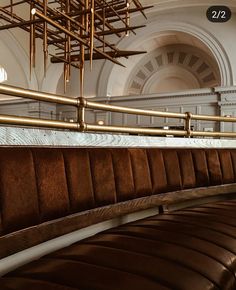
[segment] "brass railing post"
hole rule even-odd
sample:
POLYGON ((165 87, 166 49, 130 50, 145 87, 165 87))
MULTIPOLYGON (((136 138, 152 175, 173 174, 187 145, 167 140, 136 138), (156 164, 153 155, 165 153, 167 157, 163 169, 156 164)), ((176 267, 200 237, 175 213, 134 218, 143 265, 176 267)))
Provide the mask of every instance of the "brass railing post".
POLYGON ((85 98, 81 97, 78 100, 78 117, 79 131, 83 132, 86 131, 85 114, 86 101, 85 98))
POLYGON ((192 136, 191 125, 192 114, 189 112, 184 113, 186 114, 185 123, 185 129, 187 132, 187 137, 190 138, 192 136))

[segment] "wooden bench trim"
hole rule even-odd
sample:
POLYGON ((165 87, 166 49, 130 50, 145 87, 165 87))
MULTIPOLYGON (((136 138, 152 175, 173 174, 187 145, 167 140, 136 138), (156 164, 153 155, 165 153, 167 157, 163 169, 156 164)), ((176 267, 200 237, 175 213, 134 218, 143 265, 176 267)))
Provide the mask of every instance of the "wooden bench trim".
POLYGON ((2 258, 44 242, 83 228, 118 217, 121 217, 127 214, 157 207, 161 205, 168 205, 190 200, 194 200, 206 197, 236 193, 236 183, 230 184, 182 190, 139 198, 105 206, 84 211, 63 217, 17 231, 0 237, 0 258, 2 258))

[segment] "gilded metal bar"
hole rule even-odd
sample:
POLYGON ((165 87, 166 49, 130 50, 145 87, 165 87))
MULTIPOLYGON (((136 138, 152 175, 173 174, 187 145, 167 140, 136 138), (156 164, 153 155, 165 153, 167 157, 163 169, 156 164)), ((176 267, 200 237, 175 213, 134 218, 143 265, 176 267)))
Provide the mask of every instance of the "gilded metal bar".
MULTIPOLYGON (((147 6, 140 8, 136 8, 128 9, 128 12, 131 13, 144 11, 148 9, 153 8, 153 6, 149 5, 151 6, 147 6)), ((125 8, 124 10, 120 10, 119 13, 119 15, 124 15, 124 17, 127 12, 127 9, 125 8)), ((111 13, 107 13, 107 18, 110 18, 114 17, 115 15, 114 13, 110 12, 111 13)), ((112 19, 115 21, 111 21, 111 18, 109 21, 109 23, 119 21, 119 19, 112 19)))
POLYGON ((8 95, 13 96, 20 97, 28 99, 32 99, 47 102, 52 102, 54 103, 68 105, 77 106, 80 104, 79 103, 78 99, 56 95, 51 94, 47 93, 39 92, 31 90, 28 90, 12 86, 1 84, 0 85, 0 94, 8 95))
MULTIPOLYGON (((109 28, 110 30, 115 31, 114 29, 116 28, 110 24, 108 20, 104 19, 103 18, 100 14, 95 11, 95 15, 101 22, 102 24, 104 21, 105 26, 109 28)), ((115 34, 119 37, 123 36, 120 34, 122 33, 116 32, 114 32, 114 34, 115 34)))
MULTIPOLYGON (((134 4, 135 4, 137 8, 141 8, 142 6, 140 2, 138 1, 140 0, 132 0, 134 4)), ((141 12, 145 18, 146 20, 147 18, 145 14, 144 11, 141 10, 141 12)))
MULTIPOLYGON (((115 58, 125 57, 129 57, 131 55, 137 55, 146 53, 146 51, 126 51, 120 50, 118 51, 106 51, 106 54, 108 54, 112 57, 115 58)), ((52 64, 53 63, 57 63, 66 62, 68 61, 66 59, 59 56, 53 56, 51 59, 52 64)), ((71 62, 76 62, 80 60, 80 54, 75 54, 71 55, 71 62)), ((96 53, 93 54, 93 59, 103 59, 101 55, 96 53)), ((89 60, 89 55, 87 54, 85 54, 85 60, 89 60)), ((75 52, 74 50, 73 52, 75 52)))
MULTIPOLYGON (((30 45, 29 43, 30 47, 30 79, 31 81, 32 73, 32 69, 35 63, 34 62, 35 57, 34 56, 34 50, 35 52, 34 45, 34 26, 31 22, 30 27, 30 45)), ((32 21, 34 17, 30 12, 30 20, 32 21)), ((33 8, 32 5, 31 8, 33 8)))
MULTIPOLYGON (((89 17, 88 19, 89 15, 87 14, 86 13, 85 24, 85 28, 86 32, 88 32, 89 26, 89 17)), ((89 6, 89 0, 85 0, 85 9, 88 10, 89 6)))
MULTIPOLYGON (((58 56, 54 56, 56 55, 49 54, 53 59, 54 60, 61 63, 61 62, 65 63, 69 63, 68 62, 65 58, 58 56)), ((76 63, 71 62, 71 66, 72 66, 78 69, 80 68, 79 65, 75 64, 76 63)))
MULTIPOLYGON (((48 52, 48 42, 47 44, 48 39, 47 26, 47 22, 44 22, 43 25, 43 45, 44 61, 44 77, 46 77, 47 64, 48 52)), ((45 17, 47 14, 47 4, 48 6, 47 0, 44 0, 43 3, 43 10, 45 17)))
MULTIPOLYGON (((66 93, 67 85, 68 71, 68 63, 64 63, 63 71, 63 75, 64 87, 64 93, 66 93)), ((66 55, 65 56, 66 58, 66 55)))
POLYGON ((218 137, 216 138, 223 137, 236 137, 236 132, 213 132, 197 131, 192 131, 191 134, 191 136, 195 137, 199 136, 200 138, 200 136, 205 137, 218 137))
MULTIPOLYGON (((35 9, 32 9, 31 12, 34 16, 34 14, 38 16, 38 17, 43 19, 50 24, 55 27, 62 31, 73 38, 77 40, 81 43, 85 45, 85 46, 89 48, 90 47, 88 43, 84 40, 79 37, 78 35, 73 32, 67 30, 66 28, 55 22, 48 17, 44 15, 40 12, 35 9)), ((114 59, 105 53, 95 47, 94 46, 94 51, 95 51, 104 56, 104 57, 117 64, 124 67, 124 65, 114 59)))
MULTIPOLYGON (((75 24, 79 27, 85 30, 86 30, 86 27, 85 27, 79 22, 75 20, 75 19, 68 15, 69 14, 71 13, 65 14, 64 12, 57 10, 57 12, 67 19, 69 20, 75 24)), ((83 14, 82 15, 83 17, 83 14)))
POLYGON ((90 25, 90 70, 92 71, 93 56, 94 46, 94 36, 95 26, 94 28, 95 20, 94 14, 95 12, 95 4, 94 0, 91 0, 91 14, 90 18, 91 16, 90 25))
POLYGON ((114 6, 107 3, 106 2, 105 0, 102 0, 104 4, 107 4, 108 6, 114 13, 118 18, 125 26, 126 27, 128 27, 126 22, 119 14, 113 7, 114 6))
POLYGON ((162 129, 144 128, 127 127, 113 126, 104 126, 88 124, 85 124, 84 131, 93 131, 102 132, 125 133, 138 134, 157 135, 164 136, 168 135, 181 136, 186 136, 187 134, 186 130, 166 130, 162 129))
POLYGON ((22 117, 7 115, 0 115, 0 123, 3 124, 14 125, 27 126, 40 127, 49 128, 64 129, 75 130, 79 130, 79 126, 78 123, 65 122, 59 121, 49 120, 43 119, 39 119, 27 117, 22 117))
POLYGON ((231 122, 236 122, 236 117, 230 117, 218 116, 202 115, 198 115, 192 114, 192 119, 195 120, 199 120, 214 121, 231 122))
MULTIPOLYGON (((85 59, 85 47, 84 45, 80 43, 80 52, 79 56, 80 64, 80 98, 82 98, 84 93, 84 73, 85 69, 84 65, 85 59)), ((84 30, 86 19, 84 14, 82 14, 81 19, 81 24, 82 24, 79 30, 80 32, 80 37, 83 38, 84 34, 84 30)), ((81 110, 81 106, 80 104, 80 109, 78 110, 81 110)), ((79 115, 80 117, 80 113, 79 111, 79 115)))
MULTIPOLYGON (((106 12, 104 7, 102 10, 103 23, 102 21, 102 33, 106 32, 105 31, 105 26, 106 12)), ((104 43, 105 39, 105 34, 102 35, 103 43, 103 51, 105 51, 105 41, 104 43)))
MULTIPOLYGON (((130 4, 128 0, 126 0, 126 11, 125 15, 126 21, 126 27, 129 27, 130 25, 130 21, 129 8, 130 4)), ((129 30, 126 30, 126 36, 130 35, 129 34, 129 30)))
POLYGON ((10 0, 10 9, 11 17, 13 17, 13 0, 10 0))
POLYGON ((104 110, 114 112, 125 113, 130 114, 134 114, 150 116, 162 117, 177 118, 186 119, 186 114, 182 113, 178 113, 164 112, 158 111, 146 110, 131 108, 119 106, 110 105, 92 102, 86 100, 85 105, 88 108, 93 109, 104 110))
POLYGON ((85 48, 83 44, 81 44, 80 47, 80 97, 83 97, 84 87, 84 69, 85 53, 85 48))

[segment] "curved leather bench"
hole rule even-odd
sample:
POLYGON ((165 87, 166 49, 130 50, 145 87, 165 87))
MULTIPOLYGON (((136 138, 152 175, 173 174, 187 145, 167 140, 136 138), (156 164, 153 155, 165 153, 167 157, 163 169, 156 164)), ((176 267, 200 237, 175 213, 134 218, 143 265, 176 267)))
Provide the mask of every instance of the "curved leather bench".
POLYGON ((52 290, 89 289, 99 290, 118 289, 145 289, 154 290, 177 289, 190 290, 236 289, 236 214, 235 210, 236 201, 229 201, 210 204, 194 208, 177 211, 170 214, 159 215, 115 228, 96 235, 92 237, 46 256, 25 266, 11 273, 0 279, 1 290, 14 289, 18 290, 39 289, 52 290))
MULTIPOLYGON (((220 194, 234 192, 236 176, 236 150, 230 150, 116 149, 68 149, 0 148, 0 198, 1 203, 0 242, 0 254, 2 258, 37 244, 100 221, 164 203, 173 203, 178 196, 181 200, 191 198, 194 191, 194 198, 200 197, 195 194, 204 192, 209 195, 212 191, 220 194)), ((154 290, 171 289, 205 290, 216 289, 236 289, 236 200, 218 202, 158 215, 108 230, 30 263, 0 278, 0 290, 52 289, 56 290, 145 289, 154 290)))

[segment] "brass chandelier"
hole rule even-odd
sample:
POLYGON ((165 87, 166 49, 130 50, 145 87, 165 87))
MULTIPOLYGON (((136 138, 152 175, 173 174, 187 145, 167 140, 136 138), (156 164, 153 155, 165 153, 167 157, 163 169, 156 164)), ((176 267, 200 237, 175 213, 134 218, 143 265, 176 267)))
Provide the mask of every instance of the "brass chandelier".
POLYGON ((70 79, 71 71, 71 66, 80 70, 80 96, 83 96, 84 73, 85 61, 89 60, 91 69, 94 59, 106 59, 111 61, 116 64, 123 65, 116 59, 120 57, 128 57, 135 54, 146 53, 143 51, 126 51, 118 49, 113 36, 119 38, 123 37, 131 32, 135 34, 135 30, 146 25, 132 26, 130 22, 130 17, 132 13, 141 13, 145 17, 145 10, 153 6, 149 6, 143 7, 139 0, 14 0, 9 0, 8 4, 0 7, 0 30, 20 28, 26 31, 29 35, 30 49, 29 53, 30 73, 35 66, 36 60, 36 38, 42 39, 44 60, 44 75, 46 75, 47 62, 50 55, 52 63, 64 63, 64 88, 66 89, 67 83, 70 79), (19 14, 19 10, 28 11, 27 16, 19 14), (54 47, 53 53, 49 53, 49 45, 54 47))

